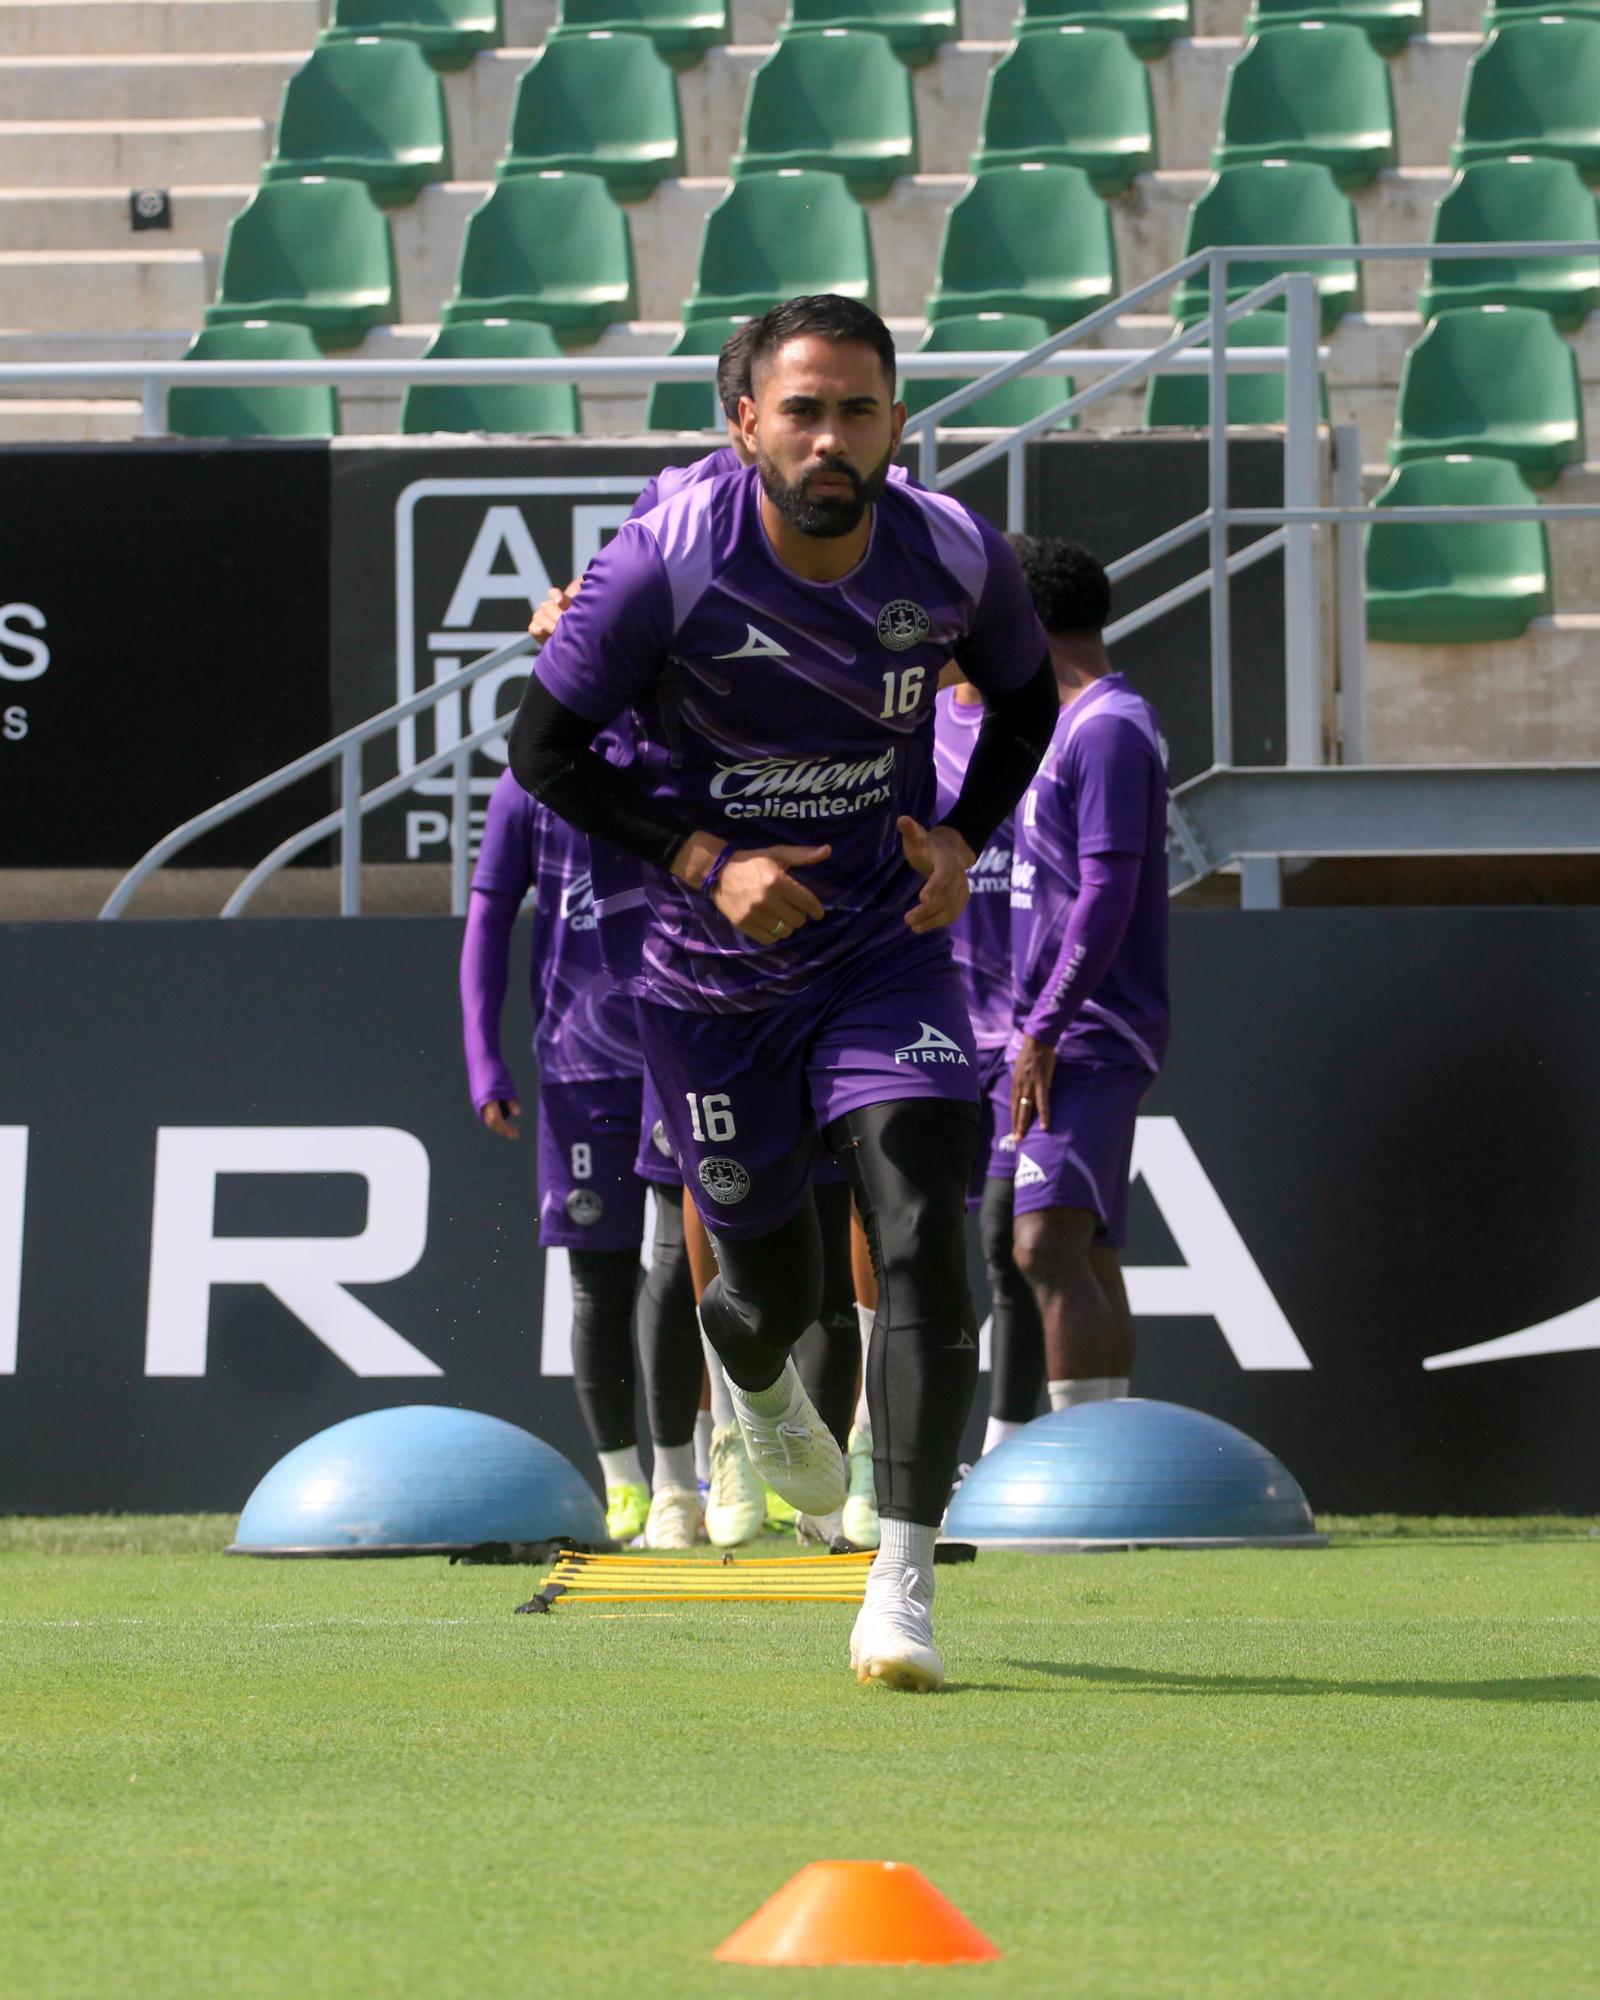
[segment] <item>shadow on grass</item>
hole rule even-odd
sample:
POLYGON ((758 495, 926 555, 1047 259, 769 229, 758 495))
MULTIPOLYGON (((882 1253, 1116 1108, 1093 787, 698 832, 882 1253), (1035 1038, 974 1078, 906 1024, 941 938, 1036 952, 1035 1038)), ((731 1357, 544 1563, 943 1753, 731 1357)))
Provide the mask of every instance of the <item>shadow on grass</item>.
POLYGON ((1009 1660, 1007 1666, 1056 1679, 1138 1693, 1312 1697, 1354 1695, 1371 1697, 1530 1703, 1600 1703, 1600 1675, 1546 1676, 1471 1681, 1326 1679, 1274 1674, 1211 1675, 1084 1663, 1009 1660))

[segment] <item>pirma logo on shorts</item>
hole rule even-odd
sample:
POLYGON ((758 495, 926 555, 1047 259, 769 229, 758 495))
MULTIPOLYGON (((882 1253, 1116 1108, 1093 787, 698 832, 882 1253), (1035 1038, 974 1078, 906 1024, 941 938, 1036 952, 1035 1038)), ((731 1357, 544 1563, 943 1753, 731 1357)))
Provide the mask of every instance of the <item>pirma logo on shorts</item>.
POLYGON ((743 1200, 750 1191, 751 1183, 748 1173, 738 1162, 730 1158, 718 1156, 705 1158, 699 1166, 698 1175, 701 1184, 714 1201, 721 1205, 733 1205, 743 1200))
POLYGON ((921 1034, 917 1041, 896 1050, 894 1059, 898 1063, 956 1063, 968 1067, 968 1058, 958 1043, 931 1024, 920 1022, 921 1034))

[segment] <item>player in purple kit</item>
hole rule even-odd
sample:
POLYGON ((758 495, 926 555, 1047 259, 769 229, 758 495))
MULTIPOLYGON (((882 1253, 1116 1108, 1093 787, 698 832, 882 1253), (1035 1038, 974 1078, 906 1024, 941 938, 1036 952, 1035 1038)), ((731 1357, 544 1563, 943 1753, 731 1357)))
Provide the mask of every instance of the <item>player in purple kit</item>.
MULTIPOLYGON (((1010 895, 1013 860, 1013 819, 1008 814, 969 872, 970 902, 951 930, 955 961, 962 978, 978 1048, 983 1115, 978 1161, 967 1204, 978 1209, 991 1302, 991 1401, 983 1448, 986 1452, 1035 1415, 1044 1378, 1043 1335, 1032 1290, 1016 1265, 1012 1247, 1014 1148, 1011 1119, 1009 1046, 1013 1032, 1010 895)), ((935 718, 935 766, 941 811, 957 798, 982 722, 981 696, 975 685, 962 679, 939 694, 935 718)))
POLYGON ((975 1382, 977 1350, 961 1223, 978 1130, 976 1047, 945 930, 966 904, 966 871, 1023 791, 1047 742, 1057 703, 1044 638, 1005 540, 953 500, 887 481, 905 412, 894 400, 895 351, 881 319, 859 304, 826 294, 777 306, 756 327, 741 427, 755 467, 689 487, 617 534, 537 662, 511 735, 512 770, 551 809, 645 862, 638 894, 645 921, 634 991, 645 1060, 660 1089, 670 1139, 718 1251, 719 1273, 701 1303, 753 1464, 793 1506, 826 1515, 846 1497, 843 1456, 798 1382, 789 1348, 816 1316, 822 1276, 810 1180, 819 1138, 845 1164, 872 1243, 882 1293, 868 1379, 882 1540, 850 1646, 857 1676, 915 1690, 940 1686, 943 1668, 932 1637, 933 1548, 975 1382), (937 674, 951 655, 983 693, 987 713, 958 800, 935 826, 931 736, 937 674), (592 751, 594 736, 623 709, 631 712, 635 760, 622 772, 592 751))
POLYGON ((473 880, 459 974, 471 1101, 487 1129, 506 1139, 518 1139, 521 1108, 514 1079, 501 1057, 500 1024, 512 931, 526 892, 533 887, 531 979, 538 1081, 538 1171, 541 1244, 569 1252, 573 1308, 572 1342, 575 1386, 605 1477, 608 1532, 626 1541, 642 1530, 648 1547, 692 1546, 701 1518, 693 1442, 701 1375, 692 1290, 684 1248, 681 1184, 672 1158, 635 1159, 642 1129, 642 1069, 632 1002, 601 965, 587 839, 532 799, 507 771, 493 791, 473 880), (657 1223, 651 1269, 637 1308, 654 1450, 651 1490, 647 1493, 636 1447, 633 1327, 647 1179, 655 1184, 657 1223))
POLYGON ((1106 574, 1091 554, 1068 543, 1017 539, 1019 557, 1046 632, 1062 706, 1049 749, 1019 815, 1012 892, 1014 991, 1019 1034, 1012 1079, 1013 1126, 1017 1137, 1014 1254, 1039 1299, 1052 1407, 1127 1395, 1135 1333, 1117 1255, 1126 1240, 1129 1177, 1137 1110, 1163 1060, 1168 1038, 1167 769, 1156 712, 1112 667, 1100 636, 1111 606, 1106 574))

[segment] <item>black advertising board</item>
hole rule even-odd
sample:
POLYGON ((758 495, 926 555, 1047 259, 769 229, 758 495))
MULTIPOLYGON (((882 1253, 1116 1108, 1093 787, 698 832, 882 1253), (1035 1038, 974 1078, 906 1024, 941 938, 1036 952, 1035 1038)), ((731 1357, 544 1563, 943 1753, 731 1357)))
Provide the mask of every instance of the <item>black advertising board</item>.
MULTIPOLYGON (((591 1470, 567 1373, 561 1269, 534 1245, 531 1152, 478 1131, 466 1102, 454 990, 459 928, 446 918, 0 927, 0 1047, 23 1057, 0 1066, 0 1512, 234 1508, 283 1451, 325 1425, 370 1408, 420 1400, 462 1403, 530 1426, 591 1470)), ((1600 1385, 1600 1244, 1594 1232, 1600 1111, 1600 911, 1534 909, 1181 913, 1174 920, 1175 1047, 1139 1128, 1128 1276, 1141 1338, 1134 1387, 1219 1414, 1278 1451, 1324 1510, 1600 1511, 1593 1414, 1600 1385)), ((522 1020, 507 1020, 507 1051, 524 1046, 522 1020)))
MULTIPOLYGON (((201 443, 170 440, 109 447, 62 445, 0 448, 0 863, 15 867, 124 868, 181 822, 323 742, 329 734, 327 447, 321 443, 201 443)), ((328 785, 316 780, 210 837, 186 856, 195 865, 246 865, 327 806, 328 785)))

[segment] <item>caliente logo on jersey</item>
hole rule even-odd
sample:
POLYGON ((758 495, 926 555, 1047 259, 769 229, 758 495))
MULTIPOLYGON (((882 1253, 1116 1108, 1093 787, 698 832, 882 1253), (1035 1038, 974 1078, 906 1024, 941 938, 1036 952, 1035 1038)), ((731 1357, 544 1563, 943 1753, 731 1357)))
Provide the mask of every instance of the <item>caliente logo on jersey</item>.
POLYGON ((876 629, 879 642, 892 651, 904 651, 924 640, 931 630, 931 619, 925 609, 912 600, 896 599, 884 605, 878 616, 876 629))
POLYGON ((728 818, 810 819, 843 817, 890 803, 897 746, 891 745, 875 756, 853 760, 815 756, 760 756, 720 766, 708 789, 728 818))
POLYGON ((896 1063, 955 1063, 968 1067, 968 1058, 959 1044, 931 1024, 920 1022, 921 1034, 917 1041, 895 1050, 896 1063))
POLYGON ((596 926, 595 902, 591 874, 586 871, 573 878, 563 891, 560 900, 560 917, 575 931, 593 930, 596 926))

